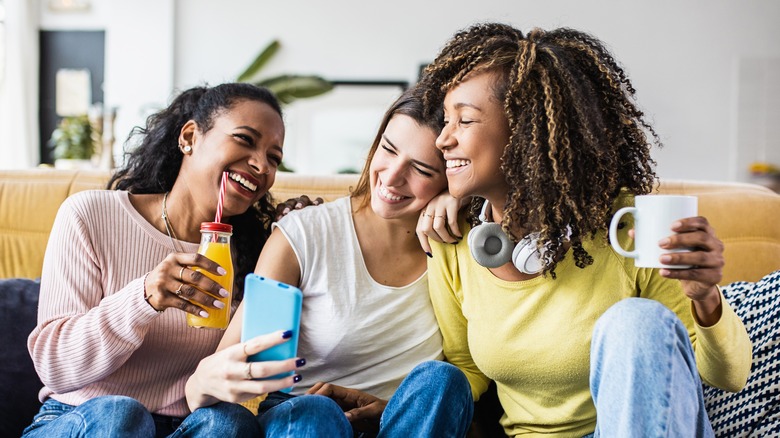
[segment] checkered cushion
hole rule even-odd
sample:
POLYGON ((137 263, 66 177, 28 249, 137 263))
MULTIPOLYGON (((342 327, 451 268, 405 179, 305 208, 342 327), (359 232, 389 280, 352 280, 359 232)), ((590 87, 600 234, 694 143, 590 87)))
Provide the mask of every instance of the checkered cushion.
POLYGON ((712 424, 717 437, 773 437, 780 436, 780 271, 776 271, 755 283, 741 282, 732 283, 723 289, 724 296, 745 324, 753 346, 753 360, 750 374, 746 387, 738 393, 731 393, 704 385, 705 404, 712 424))

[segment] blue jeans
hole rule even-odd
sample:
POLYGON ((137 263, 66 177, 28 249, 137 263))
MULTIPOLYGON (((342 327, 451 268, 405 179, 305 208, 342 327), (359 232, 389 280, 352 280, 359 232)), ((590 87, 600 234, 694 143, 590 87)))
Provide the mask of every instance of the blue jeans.
POLYGON ((258 436, 260 432, 253 415, 242 406, 228 403, 222 403, 199 409, 185 418, 170 417, 152 414, 139 402, 133 398, 122 396, 102 396, 90 400, 78 406, 67 405, 52 399, 47 399, 34 419, 32 424, 25 429, 22 438, 51 437, 165 437, 209 437, 218 436, 225 437, 258 436))
POLYGON ((595 326, 591 348, 590 387, 597 413, 595 437, 714 437, 705 407, 701 383, 687 329, 673 312, 657 301, 640 298, 629 298, 621 301, 611 307, 600 317, 595 326))
MULTIPOLYGON (((462 372, 448 363, 437 361, 428 361, 414 368, 388 402, 380 421, 379 437, 464 437, 469 427, 473 413, 473 403, 469 383, 462 372)), ((331 437, 353 437, 353 430, 340 407, 332 400, 326 397, 306 395, 297 397, 271 397, 268 404, 261 404, 258 419, 266 437, 272 438, 285 436, 306 437, 326 436, 331 437)))

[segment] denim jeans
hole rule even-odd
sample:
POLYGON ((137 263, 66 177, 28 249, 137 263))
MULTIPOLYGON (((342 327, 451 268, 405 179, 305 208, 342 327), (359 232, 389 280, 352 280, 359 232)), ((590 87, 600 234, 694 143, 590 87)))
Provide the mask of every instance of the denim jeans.
MULTIPOLYGON (((379 437, 465 437, 473 415, 473 402, 469 384, 462 372, 448 363, 430 360, 415 367, 388 402, 380 421, 379 437)), ((353 437, 354 433, 341 408, 331 399, 320 396, 285 396, 273 394, 260 405, 259 422, 267 438, 291 436, 300 437, 353 437)))
POLYGON ((259 428, 252 414, 242 406, 228 403, 222 403, 199 409, 185 418, 171 417, 151 414, 141 403, 132 398, 123 396, 102 396, 90 400, 78 406, 67 405, 52 399, 46 400, 30 426, 25 429, 22 438, 51 437, 185 437, 210 437, 217 436, 226 437, 259 436, 259 428))
POLYGON ((640 298, 629 298, 621 301, 611 307, 600 317, 595 326, 591 348, 590 387, 597 413, 595 437, 713 437, 714 433, 706 413, 701 383, 687 329, 673 312, 657 301, 640 298))

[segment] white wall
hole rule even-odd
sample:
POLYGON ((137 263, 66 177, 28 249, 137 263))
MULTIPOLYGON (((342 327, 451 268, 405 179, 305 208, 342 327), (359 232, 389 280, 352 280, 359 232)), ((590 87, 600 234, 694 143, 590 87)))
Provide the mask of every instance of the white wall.
POLYGON ((174 0, 134 0, 130 2, 110 0, 91 0, 90 10, 83 12, 51 12, 45 0, 41 4, 40 26, 42 30, 105 30, 105 81, 103 85, 105 107, 117 107, 117 116, 115 124, 115 160, 121 160, 122 144, 133 127, 142 125, 149 112, 165 105, 174 87, 174 31, 175 25, 174 0))
MULTIPOLYGON (((724 180, 746 179, 744 164, 759 158, 758 144, 743 144, 737 131, 739 92, 740 59, 780 59, 780 2, 769 0, 658 0, 652 1, 584 0, 552 0, 532 2, 512 0, 450 1, 397 0, 389 3, 354 0, 264 2, 253 0, 145 0, 130 2, 92 0, 94 19, 104 21, 107 34, 106 100, 136 113, 141 102, 160 105, 168 101, 172 84, 177 90, 206 82, 213 84, 234 79, 264 45, 278 37, 284 46, 265 73, 316 73, 330 79, 400 79, 414 81, 420 64, 430 61, 444 42, 457 30, 478 21, 505 21, 527 30, 534 26, 546 28, 565 26, 590 31, 607 43, 633 79, 641 106, 651 117, 666 146, 655 153, 661 177, 724 180)), ((775 141, 763 147, 766 159, 780 164, 780 145, 775 141)), ((769 111, 768 125, 780 125, 780 112, 769 111)), ((43 26, 50 23, 44 12, 43 26)))

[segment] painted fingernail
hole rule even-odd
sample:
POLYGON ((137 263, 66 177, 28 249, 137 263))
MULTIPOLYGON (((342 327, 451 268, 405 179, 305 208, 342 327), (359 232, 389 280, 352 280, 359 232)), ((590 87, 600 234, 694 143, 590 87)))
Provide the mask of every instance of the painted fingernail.
POLYGON ((306 364, 306 360, 305 358, 301 358, 297 360, 296 359, 295 365, 296 363, 296 367, 300 367, 305 365, 306 364))
POLYGON ((229 293, 226 289, 222 288, 219 291, 219 295, 224 298, 228 297, 229 293))
POLYGON ((228 272, 225 269, 220 266, 221 267, 218 267, 217 271, 220 275, 224 275, 228 272))
POLYGON ((432 253, 426 251, 425 253, 429 258, 433 258, 433 257, 432 253))
POLYGON ((286 214, 290 212, 291 211, 289 207, 288 207, 283 210, 283 214, 286 214))
POLYGON ((201 310, 199 313, 200 317, 204 318, 208 318, 209 316, 208 312, 204 311, 206 310, 201 310))
POLYGON ((282 332, 282 338, 284 339, 288 339, 292 337, 293 332, 289 330, 282 332))
POLYGON ((225 305, 224 303, 218 300, 215 300, 212 305, 218 309, 223 309, 225 305))
POLYGON ((300 382, 302 380, 302 376, 298 374, 297 374, 293 376, 293 381, 296 383, 300 382))
POLYGON ((299 202, 295 204, 295 209, 299 209, 303 207, 303 204, 299 202))

